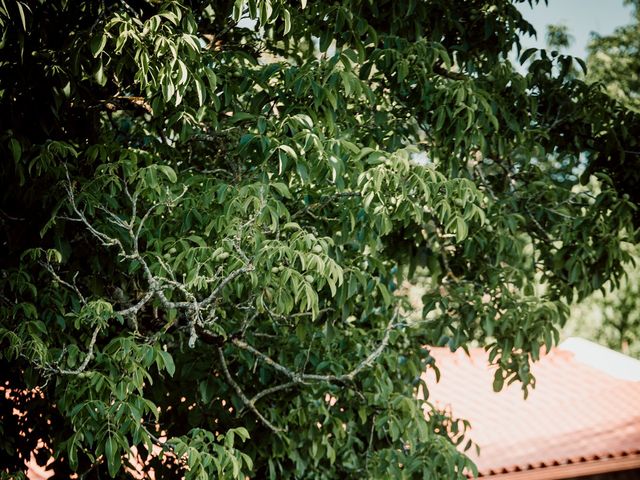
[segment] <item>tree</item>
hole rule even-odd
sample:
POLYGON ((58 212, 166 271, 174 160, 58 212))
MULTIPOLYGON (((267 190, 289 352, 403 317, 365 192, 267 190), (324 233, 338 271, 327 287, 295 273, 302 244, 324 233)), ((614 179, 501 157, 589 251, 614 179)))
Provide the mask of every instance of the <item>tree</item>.
MULTIPOLYGON (((637 245, 628 247, 633 256, 633 263, 628 265, 625 277, 616 290, 609 283, 600 291, 596 292, 572 308, 572 313, 565 328, 564 334, 586 336, 615 349, 634 356, 640 355, 640 344, 638 340, 640 333, 640 272, 638 268, 638 256, 637 245)), ((610 36, 595 35, 588 47, 589 53, 587 58, 588 72, 586 82, 601 84, 609 96, 615 99, 630 110, 638 112, 640 107, 639 97, 640 91, 640 66, 638 54, 640 50, 640 32, 638 22, 640 18, 640 10, 638 2, 628 2, 634 6, 633 22, 629 25, 617 28, 610 36)), ((637 158, 638 152, 628 151, 627 154, 637 158)))
POLYGON ((638 23, 640 19, 640 5, 637 0, 627 0, 626 3, 632 5, 634 10, 633 17, 633 22, 626 26, 617 28, 613 34, 607 36, 595 35, 592 39, 588 48, 589 52, 587 60, 589 68, 589 80, 603 83, 609 95, 618 100, 628 108, 636 112, 640 111, 640 98, 638 98, 640 90, 640 34, 638 30, 638 23))
POLYGON ((614 290, 609 284, 605 285, 604 291, 597 291, 578 304, 572 307, 571 314, 563 333, 569 336, 579 336, 589 338, 627 355, 640 358, 640 270, 637 265, 638 256, 637 252, 633 252, 635 265, 628 265, 626 273, 626 277, 622 279, 618 288, 614 290))
POLYGON ((310 1, 258 0, 217 2, 124 0, 119 2, 5 1, 0 4, 3 33, 0 50, 0 143, 3 152, 1 322, 2 362, 1 467, 6 474, 22 470, 31 450, 42 463, 52 456, 56 475, 128 477, 130 469, 155 470, 157 478, 414 478, 461 478, 470 461, 456 450, 466 425, 436 411, 417 394, 429 395, 420 374, 433 362, 426 345, 446 345, 455 350, 475 341, 485 345, 497 367, 494 388, 513 381, 533 384, 528 363, 556 341, 569 301, 619 279, 628 254, 619 244, 634 237, 636 193, 624 175, 623 154, 637 145, 638 118, 600 90, 567 74, 575 59, 532 49, 520 53, 529 73, 521 76, 506 56, 532 28, 510 1, 310 1), (430 278, 422 317, 410 318, 397 286, 420 266, 430 278), (602 188, 596 196, 579 184, 579 176, 598 176, 602 188))

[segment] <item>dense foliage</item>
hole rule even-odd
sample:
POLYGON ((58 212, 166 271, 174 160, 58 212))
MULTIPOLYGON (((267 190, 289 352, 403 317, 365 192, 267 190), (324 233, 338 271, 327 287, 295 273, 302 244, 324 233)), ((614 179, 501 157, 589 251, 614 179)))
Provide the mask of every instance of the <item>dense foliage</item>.
POLYGON ((53 454, 57 479, 70 475, 128 477, 131 468, 156 471, 156 478, 460 478, 469 461, 455 449, 466 426, 438 412, 416 394, 429 391, 419 375, 432 363, 427 344, 463 348, 474 340, 486 346, 497 367, 494 388, 515 380, 530 385, 529 362, 555 342, 570 301, 617 279, 627 255, 619 242, 633 239, 637 194, 627 165, 640 140, 636 115, 571 73, 576 59, 547 51, 519 51, 527 74, 520 74, 506 58, 521 36, 534 33, 512 2, 475 0, 340 1, 239 0, 232 2, 5 0, 0 2, 0 148, 2 152, 0 320, 1 361, 0 468, 6 474, 22 470, 32 450, 42 464, 53 454), (429 279, 421 318, 409 317, 398 286, 420 269, 429 279), (598 192, 579 182, 597 182, 598 192))

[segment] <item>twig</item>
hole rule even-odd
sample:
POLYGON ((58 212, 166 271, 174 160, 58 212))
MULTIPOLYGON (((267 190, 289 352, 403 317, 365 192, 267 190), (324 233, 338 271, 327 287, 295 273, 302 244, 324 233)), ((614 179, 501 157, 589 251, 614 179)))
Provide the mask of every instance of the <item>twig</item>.
POLYGON ((452 80, 458 80, 456 81, 466 80, 470 78, 463 73, 455 72, 446 69, 439 64, 436 64, 433 69, 434 73, 443 76, 452 80))
POLYGON ((5 218, 12 221, 26 221, 27 219, 23 217, 18 217, 12 216, 5 212, 4 210, 0 209, 0 215, 1 215, 5 218))
POLYGON ((82 363, 78 368, 73 370, 55 369, 56 373, 64 375, 77 375, 85 371, 94 354, 93 352, 95 344, 96 343, 98 334, 102 327, 99 324, 94 330, 90 342, 88 351, 82 363))
POLYGON ((174 446, 166 440, 161 439, 154 434, 141 422, 140 426, 147 434, 154 443, 158 446, 164 450, 174 451, 174 446))
POLYGON ((229 283, 242 274, 250 272, 254 270, 254 266, 250 263, 232 272, 220 282, 216 288, 212 292, 209 296, 200 302, 200 308, 205 307, 215 300, 224 287, 229 283))
POLYGON ((64 280, 57 274, 49 262, 40 262, 40 263, 54 278, 60 284, 65 286, 74 292, 79 298, 82 304, 86 306, 86 299, 80 291, 75 282, 75 278, 77 277, 78 273, 74 275, 72 284, 64 280))
POLYGON ((325 207, 329 204, 334 200, 345 198, 358 198, 363 195, 359 192, 339 192, 339 193, 322 197, 317 201, 306 206, 302 209, 296 212, 291 216, 291 220, 293 220, 304 214, 310 215, 313 219, 318 217, 312 213, 312 209, 316 209, 325 207))
POLYGON ((543 239, 549 244, 553 244, 554 240, 539 222, 535 217, 526 203, 524 205, 524 209, 528 216, 534 224, 536 228, 543 237, 543 239))
POLYGON ((153 296, 155 292, 152 288, 140 299, 140 301, 133 305, 127 308, 114 312, 119 315, 125 316, 132 315, 136 314, 153 296))
POLYGON ((273 393, 283 390, 291 388, 299 384, 296 382, 289 382, 272 387, 263 390, 254 396, 250 401, 254 404, 259 400, 264 397, 273 393))
POLYGON ((252 401, 246 396, 241 388, 232 377, 228 369, 222 348, 218 348, 218 353, 224 375, 227 381, 234 389, 242 401, 257 417, 266 427, 276 433, 283 431, 283 430, 275 426, 259 412, 252 401))
POLYGON ((296 383, 303 383, 302 375, 294 372, 280 364, 267 355, 261 352, 241 339, 234 338, 230 340, 234 345, 253 354, 265 363, 286 376, 296 383))
POLYGON ((298 373, 291 370, 274 360, 269 356, 258 350, 243 340, 238 338, 232 338, 231 343, 240 348, 253 354, 263 362, 286 376, 295 383, 302 384, 311 381, 334 383, 344 383, 351 382, 360 372, 366 368, 371 367, 387 346, 389 341, 391 331, 393 328, 398 315, 398 309, 394 314, 387 325, 382 339, 376 348, 350 372, 340 375, 325 375, 298 373))

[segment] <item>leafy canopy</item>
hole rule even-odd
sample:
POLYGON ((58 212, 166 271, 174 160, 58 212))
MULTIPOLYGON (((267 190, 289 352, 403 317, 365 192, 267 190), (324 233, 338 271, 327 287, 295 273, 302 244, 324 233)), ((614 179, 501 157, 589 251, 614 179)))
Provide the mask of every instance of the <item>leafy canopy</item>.
POLYGON ((530 386, 529 362, 556 341, 569 301, 617 280, 628 254, 619 244, 634 237, 635 192, 625 177, 625 151, 637 150, 638 117, 606 96, 599 85, 587 85, 570 73, 577 59, 545 51, 519 51, 527 74, 519 74, 506 57, 532 29, 512 2, 448 0, 301 2, 278 0, 69 2, 65 0, 0 1, 0 146, 3 156, 0 342, 2 346, 1 468, 5 474, 22 470, 31 450, 42 464, 51 456, 58 479, 72 473, 126 478, 133 469, 156 472, 156 478, 460 478, 473 465, 454 447, 463 440, 465 425, 432 408, 421 373, 433 363, 427 344, 462 348, 474 341, 486 346, 497 368, 494 388, 516 380, 530 386), (429 279, 422 315, 412 317, 399 287, 419 271, 429 279), (579 184, 597 176, 599 192, 579 184))

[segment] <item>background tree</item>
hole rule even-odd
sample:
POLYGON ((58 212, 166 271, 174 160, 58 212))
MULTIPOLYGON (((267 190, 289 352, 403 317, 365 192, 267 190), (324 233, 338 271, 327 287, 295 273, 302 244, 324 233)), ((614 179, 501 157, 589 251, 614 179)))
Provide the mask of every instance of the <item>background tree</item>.
MULTIPOLYGON (((587 337, 629 355, 640 357, 640 271, 638 267, 639 258, 636 246, 628 246, 633 256, 633 263, 627 266, 626 277, 622 279, 617 290, 608 284, 601 291, 596 292, 580 303, 572 307, 571 315, 562 334, 587 337)), ((588 71, 586 82, 601 84, 608 95, 618 101, 631 111, 639 112, 640 72, 639 55, 640 51, 639 6, 637 2, 626 2, 633 5, 633 20, 630 24, 616 29, 613 34, 606 36, 595 35, 588 47, 589 53, 587 59, 588 71)), ((628 150, 625 155, 637 158, 638 152, 628 150)))
POLYGON ((640 111, 640 33, 638 29, 640 18, 640 5, 637 0, 627 0, 625 3, 633 6, 633 21, 628 25, 617 28, 611 35, 605 36, 595 34, 588 47, 589 54, 587 60, 589 71, 588 80, 603 83, 608 94, 622 103, 628 108, 637 112, 640 111))
POLYGON ((119 2, 13 1, 0 2, 0 143, 3 155, 1 312, 2 372, 0 467, 7 475, 24 469, 24 460, 36 448, 41 463, 53 455, 56 476, 126 477, 133 464, 162 478, 414 478, 462 478, 469 461, 455 450, 466 426, 435 411, 417 393, 429 394, 419 375, 433 362, 425 345, 447 345, 454 350, 476 340, 486 346, 497 369, 494 388, 513 381, 532 384, 528 363, 556 341, 571 298, 582 298, 610 279, 615 285, 629 256, 619 243, 633 238, 637 190, 626 172, 625 151, 637 150, 639 119, 600 90, 569 75, 574 58, 533 50, 521 52, 528 74, 518 74, 506 57, 522 35, 534 33, 511 1, 298 1, 260 0, 219 2, 123 0, 119 2), (422 318, 408 318, 395 288, 420 265, 430 276, 422 318), (597 194, 578 184, 580 174, 598 176, 602 188, 597 194))
POLYGON ((610 285, 605 285, 604 291, 595 292, 584 300, 571 308, 571 314, 562 334, 569 336, 578 336, 588 338, 628 355, 640 358, 640 270, 637 265, 638 254, 634 251, 634 259, 636 265, 629 265, 627 269, 627 276, 622 279, 617 289, 612 289, 610 285))

